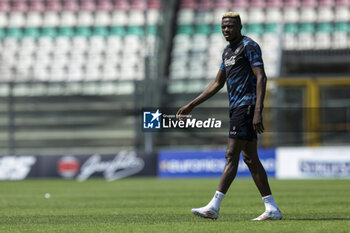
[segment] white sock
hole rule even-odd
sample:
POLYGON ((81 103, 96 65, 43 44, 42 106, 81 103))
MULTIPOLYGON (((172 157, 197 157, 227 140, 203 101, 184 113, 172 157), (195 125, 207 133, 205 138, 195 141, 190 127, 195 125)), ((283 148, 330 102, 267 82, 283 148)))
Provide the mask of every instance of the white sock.
POLYGON ((216 191, 213 198, 212 199, 208 204, 207 207, 212 207, 217 210, 221 209, 220 208, 220 205, 223 198, 224 198, 225 194, 218 191, 216 191))
POLYGON ((265 210, 269 212, 273 212, 278 210, 278 208, 275 202, 272 194, 264 197, 262 197, 262 199, 265 205, 265 210))

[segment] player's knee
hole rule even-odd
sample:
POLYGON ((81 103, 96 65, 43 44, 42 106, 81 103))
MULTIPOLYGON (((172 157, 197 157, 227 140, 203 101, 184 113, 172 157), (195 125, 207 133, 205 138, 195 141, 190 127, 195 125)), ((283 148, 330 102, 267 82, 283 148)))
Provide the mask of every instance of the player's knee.
POLYGON ((231 149, 227 149, 226 152, 225 156, 226 160, 228 159, 232 159, 234 156, 234 150, 231 149))
POLYGON ((231 149, 227 149, 226 152, 225 156, 226 160, 226 163, 232 163, 236 161, 239 157, 239 155, 240 153, 236 151, 231 149))
POLYGON ((260 160, 256 159, 250 157, 246 155, 243 155, 243 160, 248 167, 253 167, 258 165, 259 161, 260 160))

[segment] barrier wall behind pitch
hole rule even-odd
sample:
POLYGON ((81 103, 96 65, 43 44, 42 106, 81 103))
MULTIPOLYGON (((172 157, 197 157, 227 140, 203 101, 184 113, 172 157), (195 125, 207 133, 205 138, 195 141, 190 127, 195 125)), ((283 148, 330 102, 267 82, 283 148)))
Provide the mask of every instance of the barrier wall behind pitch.
MULTIPOLYGON (((225 150, 165 150, 155 154, 148 154, 136 153, 132 151, 122 151, 116 154, 104 155, 97 154, 87 155, 55 155, 51 156, 35 155, 7 156, 0 156, 0 180, 22 180, 27 178, 46 177, 59 177, 67 179, 75 179, 78 181, 84 181, 92 177, 102 177, 109 181, 113 181, 119 179, 131 176, 157 176, 162 179, 175 178, 220 178, 225 165, 225 150)), ((259 149, 259 155, 260 159, 267 173, 270 178, 289 179, 332 178, 350 178, 350 147, 286 147, 274 149, 259 149)), ((250 171, 241 158, 239 164, 237 175, 239 177, 250 177, 250 171)))

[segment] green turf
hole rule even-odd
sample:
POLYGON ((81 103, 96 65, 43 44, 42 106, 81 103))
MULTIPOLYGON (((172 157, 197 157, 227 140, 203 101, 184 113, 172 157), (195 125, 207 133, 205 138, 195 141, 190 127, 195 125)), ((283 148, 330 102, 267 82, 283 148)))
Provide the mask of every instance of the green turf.
POLYGON ((203 206, 210 200, 216 189, 218 179, 182 180, 161 180, 153 178, 137 179, 132 178, 111 182, 107 182, 103 180, 91 180, 81 183, 75 181, 55 180, 31 180, 10 182, 6 181, 0 182, 0 232, 85 232, 181 232, 278 232, 350 232, 350 180, 270 180, 275 199, 284 215, 284 220, 280 221, 258 222, 252 222, 248 220, 264 212, 263 204, 255 187, 250 179, 239 179, 235 180, 224 200, 222 205, 219 219, 215 221, 198 217, 191 214, 190 208, 203 206), (44 198, 45 193, 51 193, 49 200, 44 198))

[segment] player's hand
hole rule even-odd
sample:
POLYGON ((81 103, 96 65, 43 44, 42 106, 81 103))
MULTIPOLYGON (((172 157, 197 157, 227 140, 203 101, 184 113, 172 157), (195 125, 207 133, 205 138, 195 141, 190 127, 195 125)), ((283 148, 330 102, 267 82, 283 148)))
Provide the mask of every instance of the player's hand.
POLYGON ((256 111, 254 112, 253 123, 253 127, 254 131, 258 134, 262 134, 264 131, 263 120, 262 113, 260 111, 256 111))
POLYGON ((189 114, 191 112, 193 108, 188 104, 184 106, 179 109, 176 115, 176 118, 179 120, 185 120, 185 117, 184 116, 189 114))

